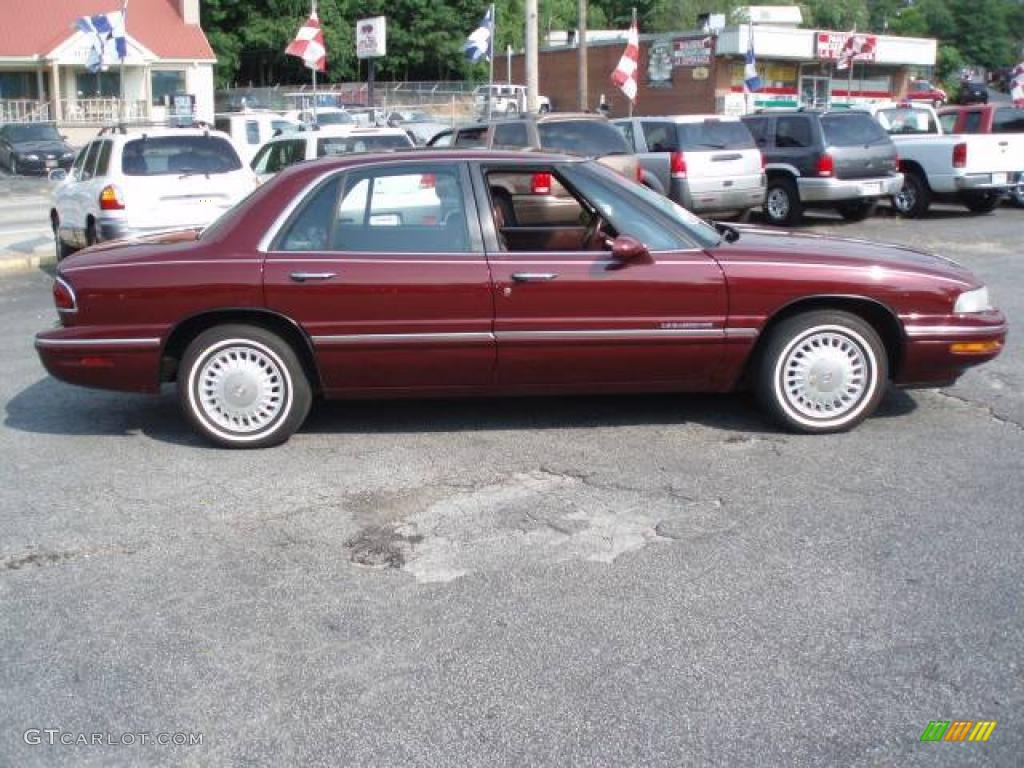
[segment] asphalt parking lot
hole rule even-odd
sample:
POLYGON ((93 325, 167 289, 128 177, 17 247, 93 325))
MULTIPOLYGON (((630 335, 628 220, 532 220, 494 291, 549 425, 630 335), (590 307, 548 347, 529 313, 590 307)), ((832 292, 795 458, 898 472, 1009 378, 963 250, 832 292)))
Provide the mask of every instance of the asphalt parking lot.
POLYGON ((1017 766, 1024 751, 1024 619, 1019 592, 1024 579, 1024 296, 1023 209, 974 218, 950 207, 914 223, 885 215, 853 225, 815 216, 807 230, 915 244, 955 257, 982 275, 1011 321, 1004 356, 943 391, 890 392, 880 414, 849 434, 813 438, 781 434, 763 423, 749 397, 617 397, 320 404, 304 429, 283 447, 261 452, 226 452, 205 447, 181 420, 172 388, 155 398, 76 389, 47 378, 32 350, 32 334, 54 322, 45 271, 0 275, 0 402, 0 765, 649 766, 1017 766), (987 743, 922 743, 919 737, 931 720, 998 721, 987 743), (201 734, 202 744, 154 745, 158 734, 201 734), (61 745, 82 735, 101 734, 103 743, 61 745))

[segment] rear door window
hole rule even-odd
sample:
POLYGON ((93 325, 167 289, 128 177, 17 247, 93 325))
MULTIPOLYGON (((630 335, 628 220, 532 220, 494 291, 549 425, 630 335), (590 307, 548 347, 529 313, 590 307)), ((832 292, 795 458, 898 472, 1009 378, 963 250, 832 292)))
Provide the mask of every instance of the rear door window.
POLYGON ((366 135, 364 136, 328 137, 317 139, 317 157, 342 155, 352 153, 406 149, 413 145, 406 135, 366 135))
POLYGON ((94 141, 89 145, 82 172, 82 180, 90 180, 95 174, 95 168, 96 162, 101 146, 102 142, 98 141, 94 141))
POLYGON ((824 115, 821 120, 826 145, 840 147, 866 146, 891 142, 888 135, 878 122, 866 113, 839 115, 824 115))
POLYGON ((594 157, 612 154, 629 154, 629 149, 622 134, 606 122, 594 120, 559 120, 540 123, 537 126, 541 147, 545 149, 594 157))
POLYGON ((750 132, 755 142, 759 146, 766 146, 770 135, 770 120, 761 118, 750 118, 743 121, 750 132))
POLYGON ((125 143, 122 155, 122 172, 128 176, 147 176, 226 173, 240 169, 242 164, 233 146, 223 138, 211 135, 177 135, 139 138, 125 143))
POLYGON ((253 120, 246 121, 245 129, 246 127, 246 140, 249 145, 258 145, 260 142, 260 131, 258 122, 253 120))
POLYGON ((494 135, 493 144, 494 148, 521 149, 529 146, 529 139, 526 124, 522 122, 497 123, 494 128, 494 135))
POLYGON ((701 122, 683 123, 677 125, 678 141, 679 148, 685 151, 755 149, 755 144, 750 132, 740 121, 705 120, 701 122))
POLYGON ((112 149, 112 141, 103 141, 100 149, 94 174, 97 177, 102 177, 107 175, 109 169, 109 165, 112 149))
MULTIPOLYGON (((880 110, 877 114, 877 120, 881 127, 890 134, 931 134, 938 133, 934 118, 929 110, 907 107, 880 110)), ((947 115, 951 118, 949 128, 955 121, 955 115, 947 115)))
POLYGON ((487 125, 479 127, 459 130, 453 145, 460 147, 481 148, 486 146, 486 137, 487 125))
POLYGON ((636 144, 633 126, 632 122, 623 122, 619 123, 614 123, 615 127, 620 131, 626 140, 630 151, 636 151, 636 144))

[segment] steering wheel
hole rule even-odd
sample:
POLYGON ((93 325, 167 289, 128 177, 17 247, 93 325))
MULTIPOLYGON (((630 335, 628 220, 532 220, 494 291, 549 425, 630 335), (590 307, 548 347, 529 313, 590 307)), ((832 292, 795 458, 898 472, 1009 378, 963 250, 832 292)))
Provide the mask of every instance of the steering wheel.
POLYGON ((602 250, 606 249, 608 239, 604 231, 605 222, 599 214, 594 213, 585 231, 582 243, 584 250, 602 250))

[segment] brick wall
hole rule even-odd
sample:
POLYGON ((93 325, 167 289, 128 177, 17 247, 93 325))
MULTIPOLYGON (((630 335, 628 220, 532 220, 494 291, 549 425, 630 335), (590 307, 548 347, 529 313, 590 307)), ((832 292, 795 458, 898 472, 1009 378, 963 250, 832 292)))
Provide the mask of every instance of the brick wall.
MULTIPOLYGON (((657 115, 706 113, 715 111, 716 60, 712 57, 707 80, 693 80, 694 67, 674 67, 670 87, 653 87, 648 84, 647 72, 649 43, 641 40, 638 79, 639 86, 634 115, 657 115)), ((574 112, 577 108, 577 48, 567 48, 553 51, 542 51, 539 55, 539 86, 541 94, 550 97, 554 110, 574 112)), ((613 45, 589 45, 588 50, 588 109, 595 110, 602 92, 612 108, 612 116, 619 117, 628 114, 628 100, 610 81, 611 74, 617 65, 625 46, 619 42, 613 45)), ((512 58, 512 83, 525 84, 524 56, 515 54, 512 58)), ((506 56, 498 56, 495 61, 494 74, 496 84, 506 82, 506 56)))

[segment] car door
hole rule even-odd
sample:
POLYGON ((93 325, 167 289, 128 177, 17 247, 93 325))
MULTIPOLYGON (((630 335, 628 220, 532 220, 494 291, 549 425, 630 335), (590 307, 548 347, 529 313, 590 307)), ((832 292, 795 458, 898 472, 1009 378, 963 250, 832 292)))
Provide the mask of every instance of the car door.
POLYGON ((503 220, 500 208, 483 223, 493 281, 495 309, 494 331, 498 347, 498 386, 506 390, 551 390, 702 389, 713 385, 720 368, 728 299, 723 274, 717 264, 696 241, 680 235, 680 229, 656 209, 656 205, 673 205, 655 192, 621 180, 613 172, 595 164, 518 164, 510 166, 496 162, 476 168, 474 180, 481 205, 488 205, 491 176, 551 174, 575 198, 578 208, 576 223, 524 226, 503 220), (607 221, 608 235, 631 235, 651 249, 647 260, 625 263, 611 257, 596 222, 607 221))
POLYGON ((493 381, 495 354, 490 276, 481 241, 477 214, 463 162, 390 162, 326 174, 268 245, 263 282, 268 307, 297 321, 313 341, 325 391, 338 393, 461 390, 489 387, 493 381))

